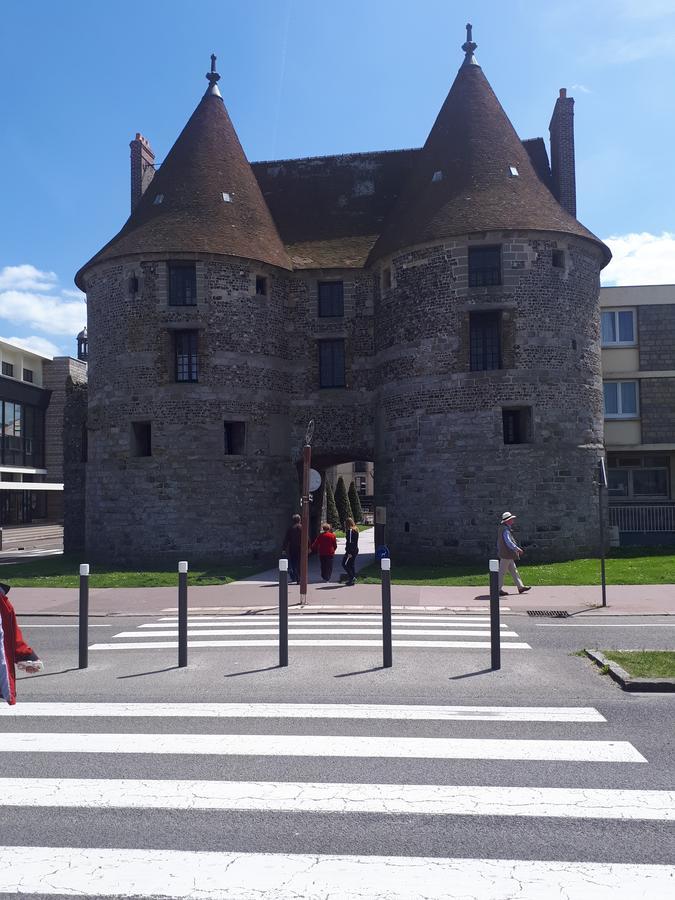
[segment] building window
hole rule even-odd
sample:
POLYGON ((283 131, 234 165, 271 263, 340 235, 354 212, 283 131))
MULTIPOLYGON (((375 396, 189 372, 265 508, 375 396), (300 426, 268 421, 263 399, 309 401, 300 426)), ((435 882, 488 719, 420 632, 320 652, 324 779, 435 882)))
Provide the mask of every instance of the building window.
POLYGON ((257 296, 267 296, 267 278, 264 276, 256 276, 256 285, 255 292, 257 296))
POLYGON ((601 338, 603 347, 627 345, 632 345, 636 344, 635 309, 617 309, 613 310, 601 310, 601 338))
POLYGON ((638 381, 608 381, 603 383, 604 397, 604 414, 606 419, 629 418, 638 418, 638 381))
POLYGON ((320 388, 330 388, 345 387, 345 354, 344 339, 337 340, 323 340, 319 342, 320 388))
POLYGON ((1 370, 3 376, 13 377, 14 369, 13 364, 3 361, 1 370))
POLYGON ((196 291, 196 267, 195 263, 169 263, 169 305, 176 306, 193 306, 197 304, 196 291))
POLYGON ((151 422, 133 422, 131 433, 131 455, 135 457, 150 457, 152 454, 151 427, 151 422))
POLYGON ((565 252, 562 250, 552 250, 552 267, 564 269, 565 265, 565 252))
POLYGON ((502 365, 501 358, 501 313, 496 311, 470 313, 470 370, 477 371, 500 369, 502 365))
POLYGON ((224 421, 224 449, 225 455, 245 455, 245 445, 246 423, 237 421, 224 421))
POLYGON ((531 408, 527 407, 519 408, 506 408, 502 410, 503 432, 504 444, 520 444, 532 442, 531 414, 531 408))
POLYGON ((23 371, 23 381, 33 383, 34 378, 34 374, 32 370, 24 368, 23 371))
POLYGON ((608 495, 615 499, 637 500, 656 499, 670 499, 669 475, 669 457, 655 455, 633 456, 616 456, 610 455, 608 459, 608 495))
POLYGON ((198 382, 198 359, 197 355, 198 339, 198 332, 194 330, 178 331, 174 332, 175 354, 175 378, 177 382, 198 382))
POLYGON ((318 293, 319 317, 342 317, 344 314, 344 290, 342 281, 318 282, 318 293))
POLYGON ((501 246, 478 247, 468 247, 469 287, 476 287, 501 285, 501 246))
POLYGON ((392 281, 391 268, 387 267, 383 269, 382 276, 382 289, 386 291, 391 289, 392 285, 392 281))

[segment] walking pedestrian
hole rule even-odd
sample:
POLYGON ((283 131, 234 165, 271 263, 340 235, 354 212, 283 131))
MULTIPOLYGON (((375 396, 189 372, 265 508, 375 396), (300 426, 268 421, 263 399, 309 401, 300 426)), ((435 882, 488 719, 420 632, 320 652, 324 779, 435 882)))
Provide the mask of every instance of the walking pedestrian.
POLYGON ((358 553, 358 546, 359 532, 352 518, 347 518, 345 524, 346 545, 345 550, 345 555, 343 559, 343 566, 348 574, 347 586, 353 586, 356 582, 355 564, 358 553))
POLYGON ((291 524, 287 530, 285 535, 282 549, 282 553, 286 555, 288 559, 288 573, 289 583, 299 583, 300 577, 300 558, 302 543, 302 531, 301 516, 298 514, 294 514, 291 520, 291 524))
POLYGON ((0 583, 0 698, 13 706, 16 702, 16 667, 30 674, 43 670, 43 664, 34 651, 26 643, 19 628, 15 612, 13 607, 7 596, 10 589, 8 585, 0 583))
POLYGON ((509 593, 503 589, 504 578, 507 572, 511 574, 520 594, 530 591, 530 587, 524 585, 517 569, 516 562, 520 558, 524 551, 516 542, 511 530, 516 516, 507 511, 502 514, 501 521, 498 529, 497 548, 499 560, 499 596, 505 596, 509 593))
POLYGON ((324 582, 329 582, 332 575, 334 556, 337 549, 337 539, 331 528, 329 523, 322 524, 322 531, 311 545, 311 552, 318 552, 321 570, 321 576, 324 582))

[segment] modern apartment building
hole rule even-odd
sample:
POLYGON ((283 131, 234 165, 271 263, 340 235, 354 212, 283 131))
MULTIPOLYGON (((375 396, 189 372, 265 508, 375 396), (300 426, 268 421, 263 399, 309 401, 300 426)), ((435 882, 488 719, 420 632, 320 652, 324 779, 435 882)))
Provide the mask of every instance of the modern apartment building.
POLYGON ((675 543, 675 497, 673 490, 675 475, 675 284, 622 287, 605 287, 600 290, 602 357, 605 417, 604 430, 607 457, 610 524, 618 531, 621 545, 675 543))

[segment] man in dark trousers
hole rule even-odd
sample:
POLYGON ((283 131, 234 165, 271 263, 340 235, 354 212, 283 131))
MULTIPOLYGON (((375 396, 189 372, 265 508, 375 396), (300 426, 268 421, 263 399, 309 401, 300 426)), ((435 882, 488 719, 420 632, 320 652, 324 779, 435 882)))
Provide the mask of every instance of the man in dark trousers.
POLYGON ((300 577, 300 558, 302 543, 302 531, 301 516, 295 513, 292 517, 291 524, 287 530, 283 544, 282 551, 288 558, 288 569, 289 583, 299 583, 300 577))

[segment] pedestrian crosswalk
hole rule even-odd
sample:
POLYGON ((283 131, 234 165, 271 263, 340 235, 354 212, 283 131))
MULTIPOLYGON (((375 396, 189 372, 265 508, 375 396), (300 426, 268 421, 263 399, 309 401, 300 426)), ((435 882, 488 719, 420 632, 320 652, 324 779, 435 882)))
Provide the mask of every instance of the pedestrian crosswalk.
MULTIPOLYGON (((484 615, 445 615, 393 614, 392 619, 392 642, 394 648, 451 649, 485 649, 490 647, 490 619, 484 615)), ((382 617, 378 614, 332 614, 304 612, 289 616, 289 646, 293 648, 342 647, 382 647, 382 617)), ((188 648, 240 647, 278 647, 278 615, 268 614, 191 616, 188 627, 188 648)), ((174 649, 178 647, 178 621, 176 616, 165 616, 131 630, 116 632, 110 641, 94 643, 89 647, 91 651, 174 649)), ((517 640, 519 636, 510 626, 502 623, 500 628, 501 648, 508 650, 531 650, 529 643, 517 640)))
POLYGON ((643 774, 651 768, 648 752, 615 732, 614 724, 593 707, 291 703, 26 702, 0 709, 0 898, 68 897, 72 896, 220 900, 375 900, 547 898, 555 896, 623 900, 672 896, 675 868, 659 856, 660 837, 652 831, 653 848, 639 829, 672 827, 675 822, 675 790, 646 789, 643 774), (634 829, 636 853, 612 851, 612 829, 634 829), (565 836, 579 835, 583 855, 577 856, 555 837, 560 828, 565 836), (454 853, 456 844, 475 852, 454 853), (504 841, 511 853, 498 852, 504 841))

